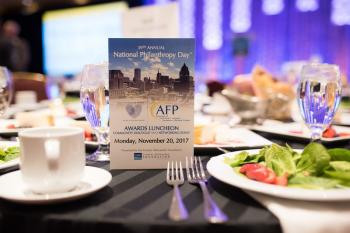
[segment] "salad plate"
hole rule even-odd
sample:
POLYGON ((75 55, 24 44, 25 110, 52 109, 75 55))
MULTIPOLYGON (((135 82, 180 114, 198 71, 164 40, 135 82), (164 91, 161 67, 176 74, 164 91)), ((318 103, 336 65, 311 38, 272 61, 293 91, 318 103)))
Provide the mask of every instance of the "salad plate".
MULTIPOLYGON (((223 182, 228 184, 242 189, 247 191, 251 191, 268 195, 275 196, 281 198, 293 199, 297 200, 320 201, 346 201, 350 200, 350 188, 327 189, 319 190, 290 187, 264 183, 249 179, 247 177, 236 171, 228 164, 224 162, 225 158, 230 158, 234 157, 244 151, 237 151, 225 154, 224 154, 211 158, 207 164, 207 169, 210 175, 223 182)), ((259 152, 259 150, 245 150, 250 154, 255 154, 259 152)))
MULTIPOLYGON (((214 132, 202 132, 206 134, 213 134, 211 139, 208 135, 205 135, 205 138, 209 138, 209 141, 201 144, 194 144, 194 149, 206 149, 219 148, 217 147, 224 148, 257 148, 273 144, 272 142, 265 138, 255 133, 248 129, 244 128, 232 128, 225 126, 218 126, 214 132)), ((197 141, 199 140, 194 140, 197 141)))
MULTIPOLYGON (((306 141, 310 141, 311 135, 309 129, 304 124, 300 122, 296 122, 286 123, 278 121, 272 120, 265 120, 262 125, 255 125, 250 127, 252 130, 260 132, 268 133, 281 136, 284 136, 297 139, 301 139, 306 141)), ((325 143, 348 141, 350 138, 350 127, 340 126, 333 126, 331 127, 338 133, 332 137, 321 137, 321 141, 325 143)))
POLYGON ((348 112, 342 112, 339 117, 338 117, 334 119, 334 124, 345 126, 350 126, 350 113, 348 112))
POLYGON ((34 193, 27 189, 25 185, 22 180, 21 171, 16 171, 0 176, 0 198, 15 202, 26 204, 49 204, 65 202, 74 200, 82 198, 97 191, 101 189, 109 184, 112 178, 111 174, 107 171, 103 169, 89 166, 85 166, 84 174, 83 177, 75 189, 67 192, 58 193, 50 194, 40 194, 34 193))
POLYGON ((6 169, 13 167, 19 164, 19 158, 15 158, 15 159, 8 161, 9 162, 0 163, 0 171, 6 169))
MULTIPOLYGON (((6 169, 13 167, 19 164, 19 157, 12 159, 8 161, 4 161, 0 159, 0 171, 6 169)), ((3 151, 10 147, 20 146, 19 145, 19 143, 14 141, 0 141, 0 149, 2 149, 5 157, 6 155, 7 154, 3 151)), ((0 155, 1 158, 4 155, 0 155)))
POLYGON ((54 119, 53 117, 54 125, 51 125, 51 122, 49 122, 48 118, 39 119, 37 122, 29 127, 23 127, 19 122, 19 120, 13 119, 3 119, 0 123, 0 136, 7 137, 17 137, 19 132, 26 129, 34 127, 58 126, 63 126, 61 127, 69 126, 73 126, 77 125, 76 121, 68 117, 55 117, 54 119))
POLYGON ((17 136, 19 131, 25 128, 20 128, 16 127, 17 123, 18 122, 14 119, 3 119, 0 123, 0 135, 4 137, 8 137, 17 136))

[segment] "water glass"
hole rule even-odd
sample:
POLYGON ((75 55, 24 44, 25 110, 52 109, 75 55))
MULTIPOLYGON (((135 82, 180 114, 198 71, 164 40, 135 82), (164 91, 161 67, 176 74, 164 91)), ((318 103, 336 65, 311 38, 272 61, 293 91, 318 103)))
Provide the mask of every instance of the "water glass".
POLYGON ((320 140, 322 133, 331 123, 341 100, 341 81, 339 67, 331 64, 326 64, 312 63, 303 66, 301 73, 301 78, 298 85, 297 93, 299 108, 303 119, 311 132, 311 141, 320 140))
POLYGON ((12 80, 11 75, 7 68, 2 66, 0 66, 0 115, 2 116, 5 112, 9 105, 12 95, 12 80))
POLYGON ((97 137, 99 146, 95 153, 88 156, 87 160, 102 161, 109 161, 109 101, 108 68, 107 64, 90 64, 84 66, 81 76, 81 80, 80 99, 86 119, 90 124, 94 131, 97 137))

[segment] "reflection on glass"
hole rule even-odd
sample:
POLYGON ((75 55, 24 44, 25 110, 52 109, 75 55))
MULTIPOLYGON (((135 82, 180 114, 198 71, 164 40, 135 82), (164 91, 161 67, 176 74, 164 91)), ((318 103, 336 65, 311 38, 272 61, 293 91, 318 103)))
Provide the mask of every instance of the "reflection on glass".
POLYGON ((341 96, 341 82, 339 69, 337 65, 323 64, 308 64, 303 67, 298 87, 298 102, 302 117, 311 131, 311 136, 312 140, 319 140, 324 130, 332 121, 340 102, 341 96))

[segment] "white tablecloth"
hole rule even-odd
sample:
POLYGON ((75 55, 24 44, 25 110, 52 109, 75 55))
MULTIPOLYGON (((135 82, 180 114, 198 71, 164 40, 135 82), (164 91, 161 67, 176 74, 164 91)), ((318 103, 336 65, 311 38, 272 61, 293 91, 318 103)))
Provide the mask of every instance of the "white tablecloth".
POLYGON ((299 201, 279 198, 251 192, 247 193, 270 210, 280 221, 284 233, 350 233, 350 202, 321 202, 299 201))

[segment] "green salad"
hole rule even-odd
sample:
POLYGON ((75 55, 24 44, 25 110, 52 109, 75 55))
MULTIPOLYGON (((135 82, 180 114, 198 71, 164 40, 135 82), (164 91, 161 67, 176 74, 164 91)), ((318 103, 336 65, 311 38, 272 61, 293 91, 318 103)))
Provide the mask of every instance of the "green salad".
POLYGON ((285 147, 274 144, 270 146, 265 147, 255 154, 250 154, 244 151, 231 157, 225 158, 225 163, 229 164, 236 172, 240 173, 250 179, 266 183, 291 187, 295 187, 311 189, 326 189, 350 187, 350 150, 341 148, 327 149, 322 145, 317 143, 310 143, 300 152, 294 150, 287 145, 285 147))
POLYGON ((20 150, 18 146, 10 146, 12 147, 0 148, 0 164, 6 162, 7 162, 16 158, 20 156, 19 155, 20 150))

